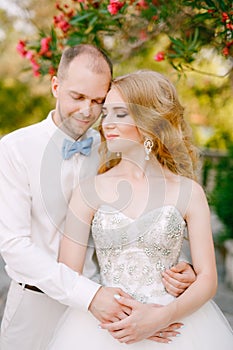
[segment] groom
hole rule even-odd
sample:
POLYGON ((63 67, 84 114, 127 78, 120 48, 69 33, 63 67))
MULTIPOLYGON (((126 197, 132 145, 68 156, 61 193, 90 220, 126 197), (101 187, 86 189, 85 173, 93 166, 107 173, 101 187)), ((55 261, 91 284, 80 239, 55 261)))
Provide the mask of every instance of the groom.
MULTIPOLYGON (((67 207, 73 189, 76 185, 78 179, 96 174, 98 166, 98 154, 99 134, 91 127, 101 114, 101 107, 111 83, 112 73, 112 65, 108 58, 102 51, 91 45, 81 45, 65 50, 62 56, 57 75, 52 80, 52 91, 56 101, 55 110, 51 111, 46 119, 39 123, 16 131, 2 138, 0 146, 0 251, 6 263, 6 271, 12 280, 9 291, 1 327, 0 350, 13 350, 17 348, 27 350, 44 350, 59 319, 68 305, 88 310, 100 321, 113 321, 127 316, 115 299, 113 295, 127 296, 121 289, 102 287, 98 284, 97 273, 91 242, 86 260, 84 277, 57 261, 60 237, 63 233, 63 229, 67 207), (73 142, 77 140, 82 141, 78 145, 73 142)), ((183 291, 193 281, 194 274, 188 264, 180 263, 178 267, 164 275, 166 289, 176 295, 183 291)), ((164 337, 177 334, 175 324, 170 333, 164 330, 164 337)), ((164 338, 155 333, 155 340, 163 342, 164 338)))

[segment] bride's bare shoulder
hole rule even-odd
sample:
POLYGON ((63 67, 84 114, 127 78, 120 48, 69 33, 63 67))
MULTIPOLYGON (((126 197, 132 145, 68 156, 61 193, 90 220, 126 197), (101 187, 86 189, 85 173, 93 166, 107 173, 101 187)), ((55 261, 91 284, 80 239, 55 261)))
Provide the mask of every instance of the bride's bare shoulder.
POLYGON ((104 185, 105 184, 110 182, 111 181, 117 180, 117 179, 119 176, 118 170, 114 167, 105 172, 101 174, 98 174, 95 178, 97 182, 104 185))

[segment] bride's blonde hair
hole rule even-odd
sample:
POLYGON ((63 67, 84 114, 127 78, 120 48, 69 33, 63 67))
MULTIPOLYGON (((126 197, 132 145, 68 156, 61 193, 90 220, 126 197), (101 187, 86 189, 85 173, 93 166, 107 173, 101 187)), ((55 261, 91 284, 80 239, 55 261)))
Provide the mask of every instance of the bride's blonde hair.
MULTIPOLYGON (((180 103, 174 85, 163 75, 157 72, 148 70, 142 70, 119 77, 113 80, 111 88, 118 91, 127 105, 129 113, 134 119, 139 131, 144 138, 148 137, 153 141, 154 145, 151 153, 155 156, 160 163, 174 173, 194 179, 196 178, 195 172, 197 168, 197 151, 191 141, 191 129, 183 118, 184 109, 180 103)), ((107 151, 105 139, 102 132, 102 128, 100 124, 100 130, 102 138, 102 142, 100 148, 100 152, 102 160, 99 173, 102 173, 121 161, 115 158, 107 151)))

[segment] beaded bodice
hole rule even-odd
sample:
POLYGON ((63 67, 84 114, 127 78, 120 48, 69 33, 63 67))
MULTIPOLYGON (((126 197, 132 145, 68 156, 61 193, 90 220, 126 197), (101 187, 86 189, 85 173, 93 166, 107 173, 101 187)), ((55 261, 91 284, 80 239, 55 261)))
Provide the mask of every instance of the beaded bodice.
POLYGON ((92 222, 92 233, 95 244, 97 256, 100 267, 101 284, 114 287, 120 287, 138 300, 144 302, 154 302, 165 304, 173 298, 168 295, 162 283, 161 273, 164 269, 169 268, 177 263, 180 253, 186 227, 186 223, 176 207, 168 205, 153 210, 141 216, 137 219, 132 219, 119 211, 108 205, 102 205, 96 213, 92 222))

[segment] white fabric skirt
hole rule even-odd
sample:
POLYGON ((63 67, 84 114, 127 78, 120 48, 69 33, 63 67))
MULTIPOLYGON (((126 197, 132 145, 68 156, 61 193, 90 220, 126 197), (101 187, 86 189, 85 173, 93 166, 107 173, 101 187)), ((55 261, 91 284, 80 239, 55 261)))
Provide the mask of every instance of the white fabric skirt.
POLYGON ((88 312, 86 313, 69 307, 59 323, 52 341, 47 349, 52 350, 78 350, 82 349, 89 350, 120 350, 124 349, 135 350, 233 350, 233 332, 229 324, 218 307, 213 301, 209 301, 193 314, 181 320, 184 325, 179 331, 181 335, 172 339, 172 342, 168 344, 163 344, 147 340, 128 345, 120 343, 116 340, 106 331, 98 328, 98 321, 88 312))

